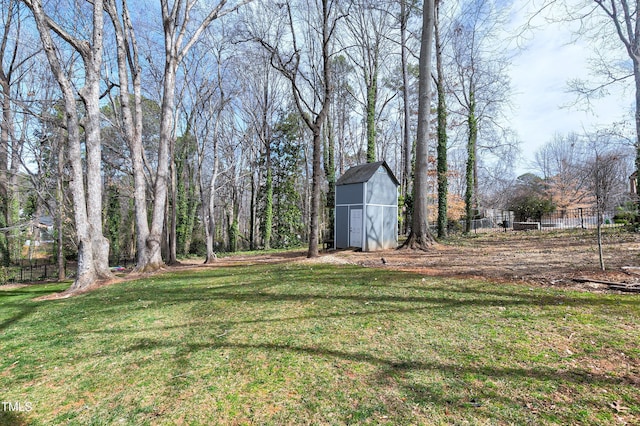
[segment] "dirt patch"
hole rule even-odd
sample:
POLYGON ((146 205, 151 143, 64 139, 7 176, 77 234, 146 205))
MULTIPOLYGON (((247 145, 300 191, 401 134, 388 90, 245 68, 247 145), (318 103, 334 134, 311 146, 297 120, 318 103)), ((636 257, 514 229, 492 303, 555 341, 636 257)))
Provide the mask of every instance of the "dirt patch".
POLYGON ((640 283, 640 235, 617 232, 607 233, 604 238, 604 254, 605 272, 600 269, 596 237, 594 233, 583 231, 559 233, 534 232, 514 232, 483 234, 435 246, 427 252, 404 250, 393 250, 375 253, 341 252, 340 256, 349 261, 365 266, 382 267, 415 272, 430 276, 471 277, 499 281, 520 282, 576 288, 592 291, 609 289, 596 281, 608 281, 633 284, 640 283), (576 282, 575 279, 592 279, 597 282, 576 282))
POLYGON ((604 253, 605 271, 600 270, 596 236, 590 231, 554 232, 507 232, 482 234, 458 239, 433 246, 428 252, 398 249, 379 252, 362 252, 354 250, 343 250, 323 252, 318 258, 307 259, 305 251, 258 255, 228 257, 219 260, 213 266, 268 263, 275 264, 289 262, 343 264, 355 264, 367 267, 377 267, 414 272, 428 276, 479 278, 499 282, 519 282, 535 285, 556 286, 589 291, 609 291, 609 287, 596 281, 607 281, 634 284, 640 283, 640 235, 609 230, 604 236, 604 253), (586 279, 588 282, 577 282, 576 279, 586 279))

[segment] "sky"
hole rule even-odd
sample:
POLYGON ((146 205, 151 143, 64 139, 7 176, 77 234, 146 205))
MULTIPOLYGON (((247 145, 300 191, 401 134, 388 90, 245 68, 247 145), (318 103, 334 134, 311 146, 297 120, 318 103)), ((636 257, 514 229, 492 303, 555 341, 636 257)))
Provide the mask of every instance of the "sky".
MULTIPOLYGON (((576 101, 576 95, 568 90, 568 81, 575 78, 589 78, 588 60, 592 52, 587 40, 572 41, 574 38, 569 24, 550 24, 531 33, 527 42, 514 58, 510 70, 513 110, 507 113, 509 126, 517 132, 520 140, 522 157, 516 168, 517 175, 535 170, 531 167, 536 151, 557 133, 566 135, 571 132, 581 133, 605 126, 628 117, 632 101, 630 91, 623 93, 621 88, 611 95, 593 102, 590 111, 586 111, 586 105, 569 106, 576 101)), ((512 23, 514 29, 524 22, 522 15, 512 23)))

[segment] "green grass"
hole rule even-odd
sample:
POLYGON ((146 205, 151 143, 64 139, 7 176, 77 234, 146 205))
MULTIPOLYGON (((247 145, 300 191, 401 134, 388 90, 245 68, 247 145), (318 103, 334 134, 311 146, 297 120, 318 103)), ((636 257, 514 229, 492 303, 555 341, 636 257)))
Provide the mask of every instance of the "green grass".
POLYGON ((629 295, 603 295, 464 280, 426 278, 413 274, 352 266, 289 264, 188 270, 115 285, 70 299, 38 302, 32 298, 65 288, 62 284, 0 290, 0 401, 28 404, 29 411, 0 410, 0 424, 142 425, 175 424, 590 424, 640 423, 640 297, 629 295))

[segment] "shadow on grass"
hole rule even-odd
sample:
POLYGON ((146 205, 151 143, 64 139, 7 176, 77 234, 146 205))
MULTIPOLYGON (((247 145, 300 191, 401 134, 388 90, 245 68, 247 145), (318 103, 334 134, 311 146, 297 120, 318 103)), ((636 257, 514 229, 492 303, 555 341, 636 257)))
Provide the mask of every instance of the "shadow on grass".
POLYGON ((348 361, 367 363, 381 368, 385 371, 397 373, 412 371, 437 371, 457 376, 469 373, 483 375, 487 377, 502 378, 524 378, 545 381, 558 381, 563 383, 593 385, 601 384, 614 385, 630 384, 626 377, 616 377, 606 374, 598 374, 578 368, 559 370, 554 368, 544 367, 520 368, 516 367, 464 366, 452 363, 431 362, 422 360, 416 360, 402 361, 384 358, 365 353, 334 350, 329 348, 276 344, 265 343, 257 344, 227 343, 223 341, 200 344, 172 342, 150 339, 140 339, 138 343, 123 350, 129 352, 167 347, 176 348, 182 348, 186 354, 203 350, 233 349, 238 350, 260 350, 268 352, 286 352, 325 358, 333 358, 348 361))
POLYGON ((32 314, 35 310, 35 306, 31 304, 24 305, 22 304, 16 305, 18 304, 3 304, 3 307, 14 305, 19 309, 17 313, 12 316, 8 319, 5 320, 0 323, 0 331, 3 331, 12 325, 27 317, 28 315, 32 314))
MULTIPOLYGON (((503 306, 555 306, 559 304, 567 304, 572 306, 625 305, 636 306, 640 305, 640 297, 617 297, 613 303, 610 295, 577 294, 555 289, 551 294, 540 294, 539 290, 529 295, 524 288, 519 291, 504 290, 505 286, 499 288, 487 288, 489 284, 481 284, 483 287, 459 285, 460 280, 441 280, 454 282, 450 285, 402 286, 409 280, 418 280, 423 277, 404 272, 374 271, 369 269, 343 270, 352 279, 351 283, 340 282, 336 277, 336 268, 328 272, 315 272, 311 278, 301 279, 295 278, 287 279, 272 271, 257 271, 253 274, 245 272, 230 275, 241 282, 229 283, 214 283, 210 285, 196 284, 192 286, 175 286, 170 283, 177 278, 162 278, 164 282, 154 282, 147 292, 138 291, 118 294, 118 298, 109 298, 106 304, 104 300, 96 300, 98 310, 117 310, 122 305, 127 305, 143 297, 150 302, 159 303, 182 303, 216 301, 227 301, 241 303, 306 302, 325 300, 350 302, 427 304, 431 306, 452 307, 479 306, 490 307, 503 306), (414 296, 374 294, 367 287, 387 288, 391 291, 406 290, 421 293, 414 296), (281 289, 281 285, 288 285, 292 282, 300 281, 299 287, 281 289), (306 288, 317 290, 318 285, 327 292, 304 292, 306 288), (366 281, 372 276, 378 276, 383 283, 366 281), (265 277, 269 273, 273 273, 276 277, 265 277)), ((181 280, 215 280, 222 276, 229 277, 229 274, 212 276, 198 274, 192 278, 185 275, 181 276, 181 280)), ((430 278, 429 282, 438 281, 430 278)))
MULTIPOLYGON (((594 389, 632 384, 627 378, 589 372, 578 367, 559 369, 544 366, 532 367, 503 367, 487 365, 474 366, 424 360, 400 360, 382 357, 369 353, 338 350, 325 347, 268 343, 254 344, 233 343, 222 341, 200 344, 143 339, 123 350, 129 352, 172 347, 179 355, 175 362, 183 368, 185 360, 196 352, 206 350, 262 351, 267 353, 266 358, 279 359, 275 354, 294 354, 315 358, 323 362, 327 359, 368 364, 377 367, 377 372, 370 378, 372 387, 383 389, 397 387, 406 400, 401 404, 392 405, 386 408, 410 416, 413 404, 441 407, 450 407, 456 411, 456 415, 470 415, 477 419, 483 417, 492 421, 505 422, 509 415, 500 410, 515 410, 521 412, 515 416, 527 416, 532 402, 535 406, 536 397, 530 397, 522 392, 533 382, 551 383, 553 388, 563 387, 576 388, 587 386, 594 389), (503 381, 508 385, 515 383, 513 392, 506 393, 478 386, 469 376, 481 379, 503 381), (435 382, 432 387, 411 379, 412 373, 427 373, 425 377, 429 377, 429 372, 448 383, 449 389, 439 389, 440 384, 435 382), (458 384, 458 388, 453 387, 452 383, 458 384), (501 406, 499 412, 494 409, 501 406), (271 358, 268 353, 274 354, 271 358)), ((568 405, 557 407, 553 412, 536 414, 534 418, 550 415, 566 425, 576 421, 568 405)), ((575 392, 572 405, 581 406, 589 405, 587 392, 575 392)), ((334 368, 342 363, 333 363, 334 368)))
POLYGON ((25 418, 24 414, 19 411, 12 411, 7 407, 3 406, 8 402, 4 400, 0 402, 0 425, 7 426, 26 426, 30 424, 28 420, 25 418))
MULTIPOLYGON (((638 303, 619 298, 615 299, 555 291, 547 295, 538 290, 530 294, 527 289, 507 286, 493 288, 487 283, 467 284, 463 281, 429 279, 423 286, 415 285, 423 276, 410 273, 359 268, 315 265, 311 267, 293 266, 287 269, 270 266, 239 267, 202 270, 160 276, 107 288, 73 299, 51 302, 50 328, 55 331, 64 330, 66 338, 71 334, 96 333, 131 335, 104 340, 117 341, 119 345, 91 348, 91 357, 100 357, 169 348, 178 368, 182 370, 192 352, 226 349, 249 352, 254 351, 295 354, 309 357, 371 364, 377 371, 370 385, 377 386, 393 382, 413 403, 448 404, 473 407, 473 402, 460 399, 464 392, 441 392, 410 378, 413 372, 431 372, 442 375, 453 381, 466 375, 476 375, 516 382, 544 381, 572 386, 628 385, 626 378, 588 372, 580 366, 554 368, 544 365, 519 367, 492 365, 490 359, 484 364, 445 362, 427 359, 419 359, 408 351, 408 361, 382 356, 373 349, 352 351, 335 349, 332 343, 318 346, 305 344, 268 342, 256 344, 228 342, 225 328, 239 324, 290 322, 318 319, 412 313, 430 310, 480 309, 492 307, 557 306, 559 302, 587 306, 638 303), (99 323, 117 323, 119 314, 133 316, 135 311, 155 307, 171 314, 171 305, 188 303, 187 315, 164 325, 143 324, 136 320, 136 327, 110 330, 103 326, 68 329, 64 324, 83 324, 80 320, 90 315, 99 323), (168 331, 192 326, 208 328, 209 332, 196 335, 198 342, 189 342, 189 335, 143 338, 133 334, 151 330, 168 331), (222 315, 206 315, 220 305, 231 311, 253 304, 257 306, 254 317, 242 315, 227 319, 222 315), (298 315, 284 316, 288 305, 301 302, 303 306, 298 315), (266 310, 276 311, 277 318, 267 318, 266 310)), ((43 303, 15 303, 22 311, 0 325, 1 330, 23 319, 35 308, 44 308, 43 303)), ((513 406, 523 406, 520 397, 503 393, 486 397, 513 406)), ((290 334, 290 323, 286 323, 280 332, 290 334)), ((154 362, 152 356, 146 361, 138 359, 138 364, 154 362)), ((410 410, 410 404, 403 404, 402 410, 410 410)), ((48 353, 51 358, 64 355, 48 353)), ((461 385, 469 384, 460 378, 461 385)), ((249 335, 242 339, 251 341, 249 335)))

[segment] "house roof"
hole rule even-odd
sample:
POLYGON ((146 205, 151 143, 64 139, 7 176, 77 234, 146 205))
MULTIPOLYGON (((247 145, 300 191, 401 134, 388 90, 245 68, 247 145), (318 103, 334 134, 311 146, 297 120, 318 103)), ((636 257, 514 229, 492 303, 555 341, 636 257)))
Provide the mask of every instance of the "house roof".
POLYGON ((399 182, 385 161, 378 161, 380 162, 368 163, 356 166, 349 169, 336 181, 336 186, 361 183, 369 181, 381 166, 384 166, 394 183, 399 186, 399 182))

